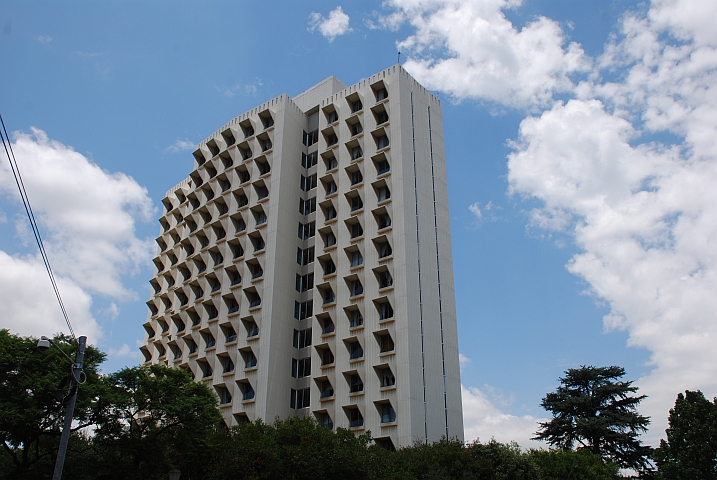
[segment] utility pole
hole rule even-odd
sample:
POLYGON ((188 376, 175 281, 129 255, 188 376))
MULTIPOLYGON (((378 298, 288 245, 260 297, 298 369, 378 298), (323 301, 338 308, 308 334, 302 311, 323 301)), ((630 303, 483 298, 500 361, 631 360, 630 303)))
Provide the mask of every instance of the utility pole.
POLYGON ((80 382, 80 376, 83 370, 83 364, 87 338, 85 335, 78 338, 78 349, 74 360, 70 357, 53 341, 50 338, 43 336, 38 343, 39 350, 46 350, 50 344, 60 351, 72 364, 72 371, 69 390, 71 393, 67 406, 59 448, 52 480, 61 480, 67 448, 71 431, 71 426, 74 414, 74 410, 80 382))

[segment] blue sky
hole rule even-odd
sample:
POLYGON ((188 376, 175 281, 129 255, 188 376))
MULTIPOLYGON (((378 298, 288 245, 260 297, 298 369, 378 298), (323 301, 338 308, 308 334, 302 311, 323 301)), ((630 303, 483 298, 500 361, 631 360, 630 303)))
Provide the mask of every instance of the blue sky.
MULTIPOLYGON (((716 268, 717 204, 713 186, 717 176, 717 117, 716 70, 717 34, 707 20, 717 13, 698 0, 622 1, 390 0, 386 2, 72 2, 5 1, 0 7, 0 112, 13 136, 13 147, 76 330, 107 353, 106 371, 139 363, 138 343, 142 340, 160 202, 166 191, 190 173, 193 146, 232 118, 283 92, 293 96, 332 74, 349 85, 396 62, 399 48, 403 66, 443 100, 443 107, 466 432, 467 438, 514 440, 527 447, 537 421, 547 415, 538 405, 566 369, 586 365, 621 365, 649 398, 642 408, 654 421, 646 442, 656 444, 677 393, 687 388, 717 394, 716 268)), ((63 325, 4 162, 0 172, 0 325, 20 334, 42 335, 60 331, 63 325)))

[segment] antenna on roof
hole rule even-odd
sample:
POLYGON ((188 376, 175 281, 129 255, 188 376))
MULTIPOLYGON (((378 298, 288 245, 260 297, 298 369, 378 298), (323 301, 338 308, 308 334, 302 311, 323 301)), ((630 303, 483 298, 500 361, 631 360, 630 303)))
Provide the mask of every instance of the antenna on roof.
POLYGON ((400 64, 400 57, 401 53, 399 49, 398 54, 398 64, 400 64))

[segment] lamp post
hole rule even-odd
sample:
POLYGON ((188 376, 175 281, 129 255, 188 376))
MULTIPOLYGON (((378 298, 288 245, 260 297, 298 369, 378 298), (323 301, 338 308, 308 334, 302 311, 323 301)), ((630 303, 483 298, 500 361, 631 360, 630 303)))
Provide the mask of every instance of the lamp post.
POLYGON ((63 356, 69 360, 72 365, 72 371, 70 383, 70 397, 67 406, 59 448, 52 480, 61 480, 67 448, 71 431, 71 427, 78 390, 79 384, 79 377, 82 372, 87 336, 80 336, 78 339, 78 348, 75 361, 68 355, 50 338, 42 336, 38 343, 37 347, 42 351, 47 350, 51 344, 64 355, 63 356))
POLYGON ((168 472, 168 474, 169 480, 179 480, 181 475, 181 471, 177 469, 173 469, 168 472))

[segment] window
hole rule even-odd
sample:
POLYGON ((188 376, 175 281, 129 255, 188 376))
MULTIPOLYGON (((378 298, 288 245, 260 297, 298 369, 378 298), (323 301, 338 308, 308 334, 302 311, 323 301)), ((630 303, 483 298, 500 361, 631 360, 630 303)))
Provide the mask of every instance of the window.
POLYGON ((241 351, 245 363, 243 368, 248 369, 256 367, 258 362, 257 358, 251 349, 246 351, 241 351))
POLYGON ((269 192, 267 187, 263 185, 258 187, 257 187, 256 191, 257 191, 258 200, 261 200, 268 197, 269 196, 269 192))
POLYGON ((392 339, 389 334, 384 334, 377 337, 380 349, 380 353, 383 353, 393 351, 395 347, 392 339))
POLYGON ((200 324, 201 320, 198 314, 194 310, 190 310, 189 312, 188 310, 188 315, 192 321, 192 326, 196 326, 200 324))
POLYGON ((242 184, 250 181, 250 175, 248 171, 249 170, 238 171, 239 175, 240 181, 242 184))
POLYGON ((364 421, 359 409, 355 407, 347 410, 347 414, 349 421, 349 426, 352 428, 356 428, 364 426, 364 421))
POLYGON ((389 272, 388 271, 378 272, 378 276, 379 288, 386 288, 392 286, 393 281, 391 276, 389 272))
POLYGON ((325 160, 326 165, 326 169, 327 171, 332 170, 338 167, 338 163, 335 157, 334 158, 333 156, 325 160))
POLYGON ((357 100, 353 102, 352 101, 351 108, 352 113, 355 113, 361 110, 363 107, 361 100, 357 100))
POLYGON ((245 127, 244 128, 245 139, 255 134, 253 126, 249 125, 245 127))
POLYGON ((297 378, 302 378, 311 375, 311 358, 309 357, 299 359, 292 359, 292 377, 297 378))
POLYGON ((351 173, 351 185, 355 185, 360 183, 363 181, 363 177, 360 171, 359 172, 358 170, 351 173))
POLYGON ((271 170, 271 168, 268 162, 257 162, 257 165, 259 169, 260 175, 263 175, 268 174, 271 170))
POLYGON ((303 215, 307 215, 314 212, 316 209, 316 197, 313 197, 307 200, 300 199, 299 204, 299 212, 303 215))
POLYGON ((396 413, 390 403, 381 404, 381 423, 390 423, 396 421, 396 413))
POLYGON ((272 143, 270 139, 266 139, 261 141, 262 151, 264 151, 264 152, 272 148, 272 143))
POLYGON ((377 194, 378 200, 379 202, 384 201, 390 198, 390 191, 387 186, 383 186, 377 189, 377 194))
POLYGON ((197 223, 191 220, 187 222, 187 224, 189 228, 190 233, 194 232, 197 228, 197 223))
POLYGON ((274 121, 272 117, 271 116, 267 116, 267 117, 262 118, 262 123, 265 129, 267 129, 273 126, 274 125, 274 121))
POLYGON ((382 88, 380 89, 375 91, 376 98, 377 102, 385 99, 388 98, 388 93, 386 88, 382 88))
POLYGON ((307 177, 301 174, 301 181, 300 186, 303 191, 309 191, 317 186, 317 174, 313 174, 307 177))
POLYGON ((377 219, 378 227, 379 230, 390 227, 391 225, 391 220, 390 216, 386 213, 384 213, 379 215, 377 219))
POLYGON ((214 252, 213 254, 214 266, 218 266, 222 264, 224 259, 223 260, 223 255, 219 252, 214 252))
POLYGON ((248 203, 248 199, 245 194, 241 194, 236 197, 237 201, 237 207, 240 208, 246 206, 248 203))
POLYGON ((324 335, 332 333, 335 331, 335 326, 331 318, 327 316, 327 317, 320 319, 320 321, 322 328, 322 335, 324 335))
POLYGON ((310 346, 312 342, 312 328, 301 330, 294 330, 293 343, 294 348, 301 349, 310 346))
POLYGON ((224 387, 222 387, 220 391, 220 404, 223 404, 222 405, 231 403, 232 399, 232 397, 228 389, 224 387))
POLYGON ((226 373, 233 372, 235 368, 235 366, 233 362, 230 357, 225 357, 222 363, 223 363, 223 373, 226 373))
POLYGON ((260 264, 258 262, 256 263, 246 263, 249 268, 252 274, 252 279, 256 279, 262 277, 263 275, 263 270, 260 264))
POLYGON ((157 347, 159 355, 159 357, 164 357, 166 354, 166 350, 164 346, 160 344, 157 347))
POLYGON ((363 382, 358 374, 350 374, 348 380, 351 393, 363 392, 363 382))
MULTIPOLYGON (((355 341, 348 344, 348 347, 351 361, 352 360, 363 358, 364 354, 362 347, 358 341, 355 341)), ((361 381, 361 386, 360 390, 363 390, 363 384, 361 381)), ((353 392, 355 390, 350 390, 353 392)), ((360 377, 359 380, 360 382, 360 377)))
POLYGON ((380 384, 381 388, 383 388, 395 386, 395 378, 390 368, 385 368, 380 370, 379 371, 380 384))
POLYGON ((325 221, 329 221, 337 217, 337 212, 334 206, 332 205, 328 205, 330 206, 326 207, 325 214, 325 221))
POLYGON ((386 173, 390 170, 390 166, 387 160, 382 160, 378 162, 377 163, 377 174, 380 175, 386 173))
POLYGON ((310 388, 297 390, 291 389, 290 409, 297 409, 306 408, 310 406, 310 388))
POLYGON ((376 114, 376 121, 377 125, 380 125, 388 121, 389 117, 388 118, 388 114, 385 110, 376 114))
POLYGON ((187 342, 189 349, 189 354, 191 355, 197 353, 198 347, 195 341, 194 340, 190 340, 187 342))
POLYGON ((382 135, 376 139, 377 147, 377 149, 381 149, 389 146, 389 140, 386 135, 382 135))
POLYGON ((333 430, 334 425, 332 420, 329 414, 324 412, 319 414, 317 419, 320 425, 331 430, 333 430))
POLYGON ((187 295, 180 291, 180 292, 177 293, 177 296, 180 302, 180 306, 183 306, 187 304, 188 303, 188 299, 187 295))
POLYGON ((236 332, 232 326, 228 327, 225 333, 226 335, 226 343, 231 343, 237 341, 237 336, 236 332))
POLYGON ((299 223, 298 236, 301 240, 307 240, 315 235, 315 222, 313 221, 306 224, 299 223))
POLYGON ((232 314, 238 312, 240 308, 239 303, 234 298, 230 298, 227 303, 228 310, 228 314, 232 314))
POLYGON ((326 196, 328 196, 336 192, 337 190, 337 184, 332 180, 326 183, 326 196))
POLYGON ((256 226, 264 224, 267 222, 267 218, 266 213, 262 210, 260 210, 255 213, 256 222, 256 226))
POLYGON ((242 153, 243 160, 246 160, 252 157, 252 150, 249 148, 245 148, 242 153))
POLYGON ((211 333, 207 333, 205 339, 206 337, 206 349, 211 348, 216 346, 216 341, 214 337, 211 333))
POLYGON ((213 374, 213 370, 211 366, 207 363, 204 363, 202 370, 203 376, 203 378, 211 377, 213 374))
POLYGON ((338 115, 336 111, 332 111, 328 113, 327 119, 327 123, 330 124, 334 123, 334 122, 338 121, 338 115))
POLYGON ((361 158, 364 155, 360 146, 356 146, 352 148, 351 153, 351 159, 354 160, 361 158))
POLYGON ((359 237, 363 235, 363 231, 362 227, 360 223, 357 222, 350 225, 351 240, 352 239, 359 237))
POLYGON ((305 275, 296 275, 296 288, 297 292, 304 292, 313 288, 314 282, 314 273, 310 273, 305 275))
POLYGON ((358 123, 354 123, 351 127, 352 136, 358 135, 359 134, 363 132, 363 128, 360 122, 356 122, 358 123))
POLYGON ((230 279, 230 285, 233 286, 240 284, 242 280, 241 276, 237 270, 231 270, 229 271, 230 279))
POLYGON ((330 365, 334 364, 335 360, 334 356, 330 348, 325 348, 320 350, 321 364, 323 366, 330 365))
POLYGON ((350 289, 350 296, 357 296, 363 294, 363 287, 360 281, 358 280, 354 280, 351 282, 350 289))
POLYGON ((244 255, 244 251, 242 246, 238 243, 234 243, 236 244, 231 244, 231 248, 233 255, 234 259, 240 258, 244 255))
POLYGON ((297 248, 297 263, 301 266, 305 266, 314 261, 314 251, 315 247, 314 246, 304 249, 297 248))
POLYGON ((221 288, 221 282, 215 277, 208 277, 208 281, 211 288, 211 292, 213 293, 219 291, 221 288))
POLYGON ((246 382, 247 383, 242 383, 241 382, 240 387, 242 391, 242 400, 244 401, 253 400, 255 396, 255 393, 253 388, 250 383, 246 382))
POLYGON ((315 152, 308 154, 302 153, 302 159, 301 163, 303 167, 307 169, 317 164, 317 161, 318 157, 317 152, 315 152))
POLYGON ((250 308, 260 306, 261 304, 261 299, 259 295, 255 292, 247 292, 247 296, 249 300, 250 304, 249 305, 250 308))
POLYGON ((363 318, 361 312, 358 310, 353 310, 349 312, 349 316, 350 326, 351 328, 358 327, 363 325, 363 318))
POLYGON ((174 360, 178 360, 181 359, 182 355, 182 350, 177 348, 174 353, 174 360))
POLYGON ((335 235, 331 232, 329 232, 325 234, 325 248, 328 248, 336 244, 336 239, 335 235))
POLYGON ((247 333, 247 338, 249 338, 254 337, 259 335, 259 330, 257 324, 253 321, 251 321, 246 323, 247 333))
POLYGON ((301 302, 295 301, 295 310, 294 315, 295 319, 299 320, 303 320, 309 318, 313 315, 313 303, 312 299, 307 301, 301 302))
POLYGON ((312 145, 318 141, 318 130, 312 130, 314 131, 308 133, 304 131, 303 134, 303 144, 308 147, 312 145))
POLYGON ((322 399, 329 398, 334 396, 334 391, 333 387, 330 382, 331 381, 326 380, 322 380, 319 384, 320 396, 322 399))
POLYGON ((385 320, 393 317, 394 313, 391 304, 387 301, 377 304, 378 311, 380 320, 385 320))
POLYGON ((377 249, 379 258, 384 258, 389 256, 392 254, 392 250, 390 245, 387 240, 378 244, 377 245, 377 249))
POLYGON ((331 258, 328 259, 324 261, 323 262, 323 270, 324 276, 329 275, 335 273, 336 269, 336 265, 335 264, 331 258))
POLYGON ((264 249, 265 247, 265 242, 261 235, 257 235, 253 237, 250 238, 254 247, 254 252, 260 251, 264 249))
POLYGON ((353 197, 352 196, 350 201, 351 205, 351 210, 352 212, 360 209, 363 208, 363 204, 362 199, 357 195, 353 197))
POLYGON ((351 252, 351 267, 355 267, 359 266, 363 264, 363 258, 361 252, 358 250, 354 250, 356 251, 351 252))
POLYGON ((335 295, 332 289, 329 287, 324 290, 322 295, 323 297, 323 304, 327 304, 332 303, 336 301, 335 295))
POLYGON ((218 317, 218 311, 214 305, 210 304, 205 306, 208 316, 209 321, 218 317))
POLYGON ((334 133, 330 133, 326 138, 327 143, 327 147, 330 147, 338 143, 338 138, 336 134, 334 133))

